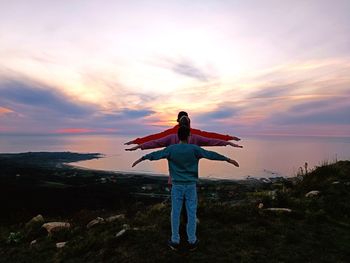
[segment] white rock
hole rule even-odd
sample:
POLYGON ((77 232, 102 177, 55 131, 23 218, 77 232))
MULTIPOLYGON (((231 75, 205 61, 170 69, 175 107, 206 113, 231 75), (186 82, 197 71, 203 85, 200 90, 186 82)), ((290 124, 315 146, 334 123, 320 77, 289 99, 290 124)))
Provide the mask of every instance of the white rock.
POLYGON ((56 248, 61 249, 59 248, 63 248, 66 244, 68 242, 60 242, 56 243, 56 248))
POLYGON ((293 211, 292 210, 288 208, 268 208, 265 210, 272 211, 281 212, 285 212, 289 213, 293 211))
POLYGON ((265 206, 264 205, 263 203, 259 203, 258 208, 261 209, 265 206))
POLYGON ((121 215, 117 215, 111 216, 105 219, 106 222, 113 222, 120 219, 124 219, 125 217, 125 215, 123 214, 119 214, 121 215))
POLYGON ((102 218, 100 217, 96 217, 98 218, 94 219, 87 224, 87 228, 89 229, 94 226, 98 224, 104 223, 106 221, 102 218))
POLYGON ((331 183, 333 184, 333 185, 341 183, 339 181, 335 181, 331 183))
POLYGON ((32 240, 30 244, 30 246, 32 246, 36 244, 37 242, 37 240, 32 240))
POLYGON ((56 232, 64 229, 68 229, 72 226, 68 223, 64 222, 50 222, 42 225, 42 227, 46 229, 47 230, 49 235, 50 235, 54 232, 56 232))
POLYGON ((125 229, 123 229, 117 233, 115 237, 117 237, 117 238, 125 234, 127 230, 125 229))
POLYGON ((314 190, 312 191, 311 191, 306 194, 305 193, 305 197, 314 197, 319 195, 320 193, 320 191, 314 190))

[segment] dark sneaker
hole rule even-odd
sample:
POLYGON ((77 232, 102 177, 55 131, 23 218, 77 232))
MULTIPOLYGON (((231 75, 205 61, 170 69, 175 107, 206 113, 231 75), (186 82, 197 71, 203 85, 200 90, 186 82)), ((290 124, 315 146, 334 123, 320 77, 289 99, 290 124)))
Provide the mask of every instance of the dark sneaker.
POLYGON ((175 243, 170 240, 168 240, 168 244, 169 248, 175 251, 178 251, 179 249, 179 244, 177 243, 175 243))
POLYGON ((189 251, 193 251, 197 249, 198 248, 199 240, 197 239, 194 244, 189 243, 188 247, 189 251))

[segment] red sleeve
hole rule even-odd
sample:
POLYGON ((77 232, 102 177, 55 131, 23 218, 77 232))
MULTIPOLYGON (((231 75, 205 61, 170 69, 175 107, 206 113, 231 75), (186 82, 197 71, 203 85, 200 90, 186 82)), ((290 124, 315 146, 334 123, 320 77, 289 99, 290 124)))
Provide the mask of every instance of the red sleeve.
POLYGON ((227 141, 236 139, 235 138, 235 137, 229 135, 225 135, 217 133, 211 132, 202 131, 198 129, 192 129, 191 127, 191 133, 194 134, 205 137, 210 138, 223 140, 227 141))
POLYGON ((173 127, 173 128, 165 130, 165 131, 158 133, 150 135, 140 138, 138 138, 134 140, 133 141, 134 144, 139 144, 139 145, 149 141, 156 140, 172 134, 177 133, 178 127, 178 125, 177 125, 173 127))

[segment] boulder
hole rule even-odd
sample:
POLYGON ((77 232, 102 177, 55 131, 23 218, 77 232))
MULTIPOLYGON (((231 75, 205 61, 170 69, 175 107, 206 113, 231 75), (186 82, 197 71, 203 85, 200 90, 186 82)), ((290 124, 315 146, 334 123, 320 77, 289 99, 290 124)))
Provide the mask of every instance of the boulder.
POLYGON ((42 226, 45 222, 43 216, 39 214, 40 215, 38 215, 34 217, 29 221, 25 224, 24 234, 27 239, 29 239, 33 240, 37 238, 38 238, 38 236, 44 235, 46 234, 44 229, 43 231, 42 226))
POLYGON ((57 243, 56 244, 56 248, 60 249, 64 247, 65 246, 67 242, 59 242, 57 243))
POLYGON ((95 226, 96 225, 106 222, 105 221, 103 218, 99 217, 96 217, 98 218, 92 220, 88 223, 86 227, 89 229, 95 226))
POLYGON ((312 191, 311 191, 305 194, 305 197, 314 197, 319 195, 320 193, 320 191, 314 190, 312 191))
POLYGON ((70 223, 62 222, 50 222, 42 225, 42 227, 46 229, 49 235, 50 235, 55 232, 57 232, 64 229, 70 229, 71 227, 70 223))
POLYGON ((29 221, 26 224, 26 228, 29 227, 31 227, 33 225, 40 224, 40 225, 44 224, 45 221, 44 220, 43 216, 40 214, 38 214, 38 215, 34 217, 29 221))
POLYGON ((109 222, 113 222, 120 219, 124 219, 125 217, 125 215, 124 214, 121 214, 117 215, 111 216, 105 219, 105 221, 111 223, 109 222))

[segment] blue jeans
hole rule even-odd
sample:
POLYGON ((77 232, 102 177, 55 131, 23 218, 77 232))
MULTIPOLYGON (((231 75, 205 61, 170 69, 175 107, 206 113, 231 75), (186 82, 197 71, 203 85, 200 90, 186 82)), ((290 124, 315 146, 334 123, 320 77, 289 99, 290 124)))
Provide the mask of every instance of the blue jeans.
POLYGON ((197 195, 196 184, 186 185, 172 184, 171 197, 172 204, 171 217, 171 221, 172 235, 171 240, 175 243, 180 243, 179 227, 180 223, 180 217, 183 201, 185 197, 185 204, 187 212, 187 226, 186 231, 187 229, 188 242, 192 244, 197 241, 196 234, 196 221, 197 199, 197 195))

